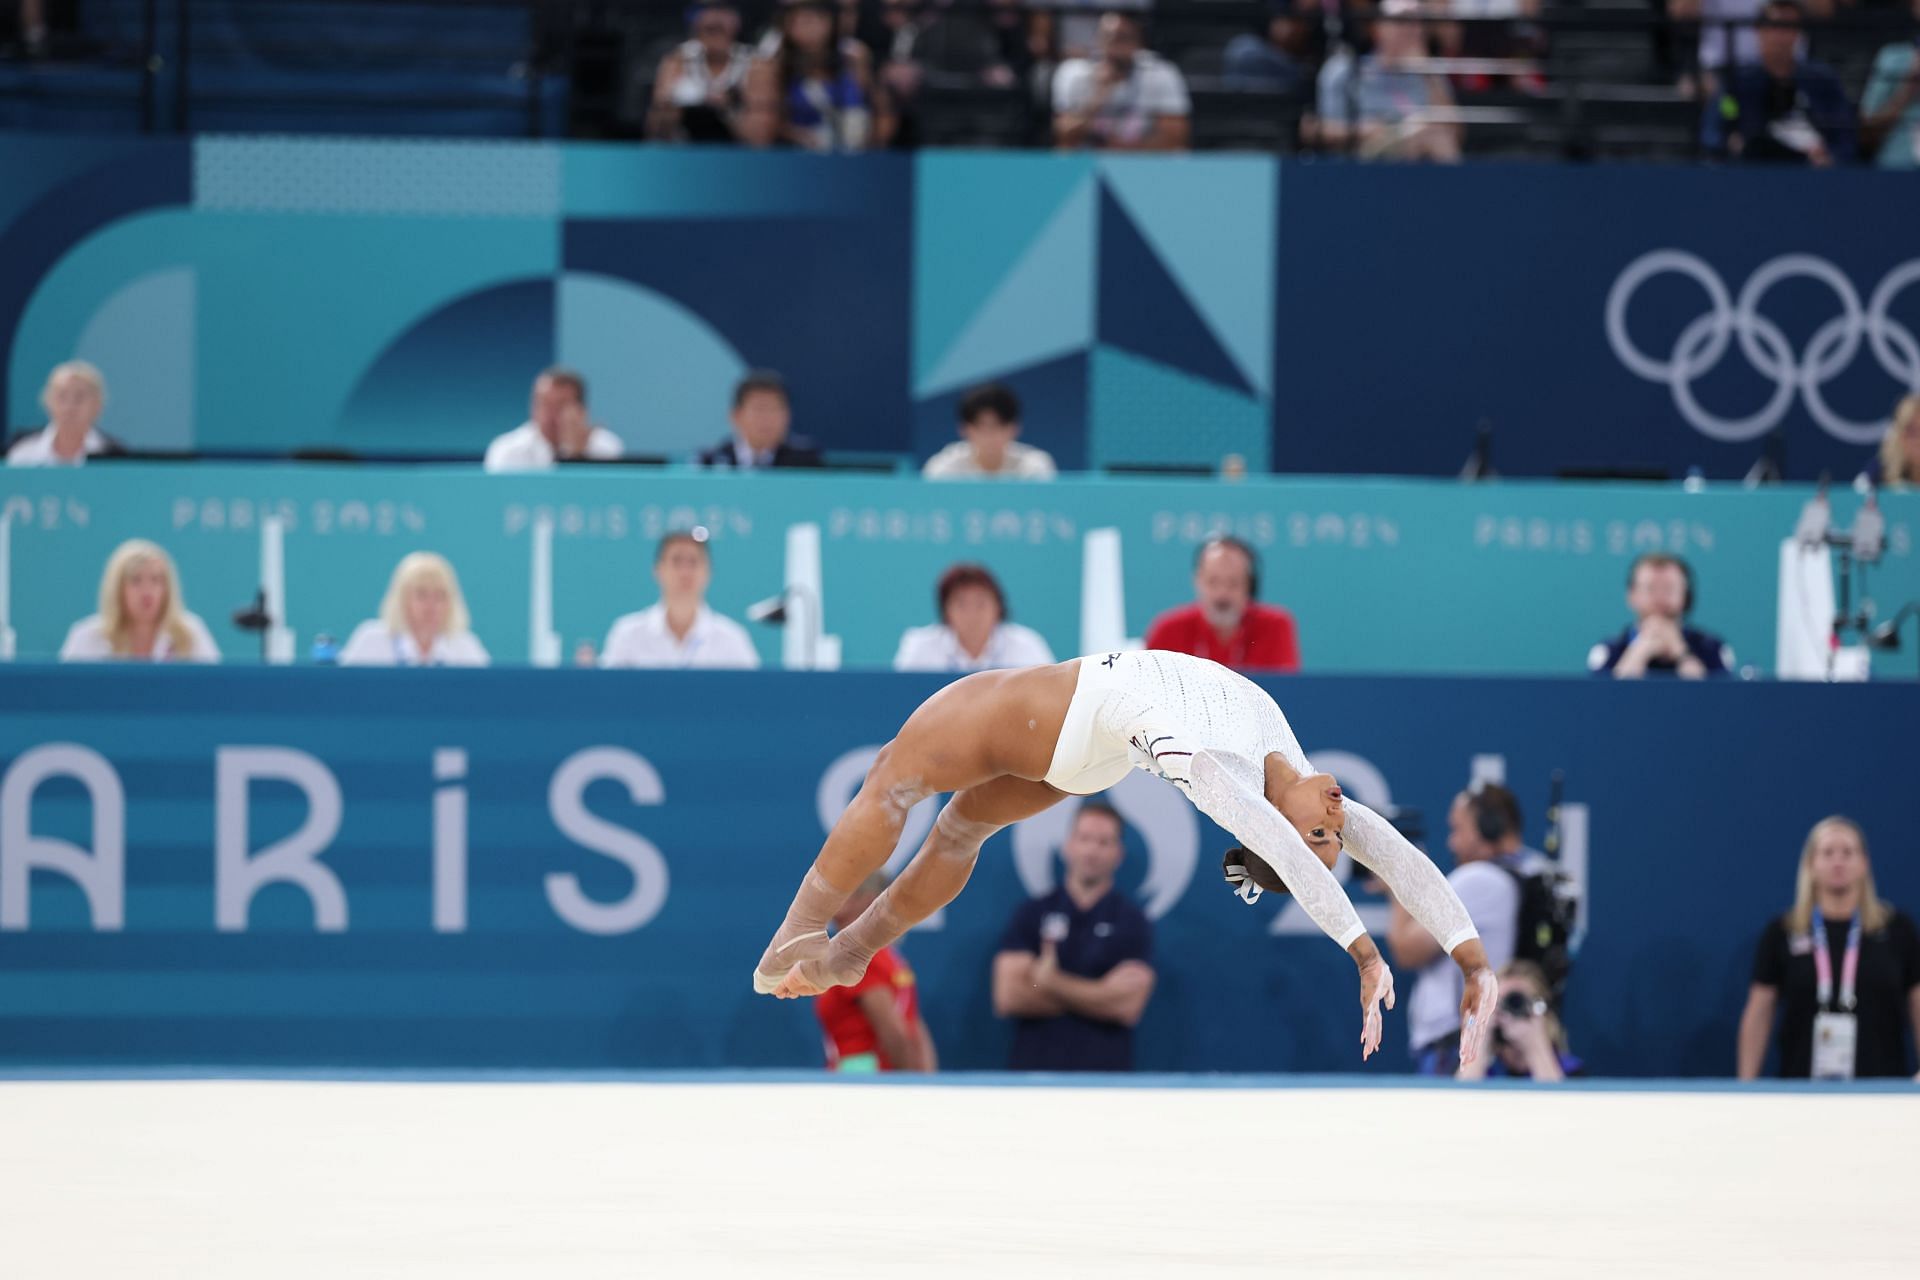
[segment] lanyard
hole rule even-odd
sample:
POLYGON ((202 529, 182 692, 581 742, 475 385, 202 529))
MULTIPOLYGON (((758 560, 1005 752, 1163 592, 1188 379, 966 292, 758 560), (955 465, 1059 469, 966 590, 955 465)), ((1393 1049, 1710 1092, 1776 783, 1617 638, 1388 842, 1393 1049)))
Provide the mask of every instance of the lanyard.
MULTIPOLYGON (((1819 908, 1815 906, 1812 912, 1812 924, 1818 1005, 1824 1009, 1834 997, 1832 965, 1825 923, 1819 908)), ((1851 921, 1842 968, 1839 998, 1841 1009, 1851 1011, 1857 1003, 1856 984, 1862 936, 1861 914, 1856 910, 1851 921)))

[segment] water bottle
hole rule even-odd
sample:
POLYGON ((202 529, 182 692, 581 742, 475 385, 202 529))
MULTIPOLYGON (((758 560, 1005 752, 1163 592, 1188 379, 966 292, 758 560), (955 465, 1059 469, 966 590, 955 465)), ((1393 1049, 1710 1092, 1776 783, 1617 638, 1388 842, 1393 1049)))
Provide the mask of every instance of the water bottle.
POLYGON ((340 646, 336 639, 328 633, 320 632, 315 635, 311 651, 311 661, 317 665, 337 665, 340 651, 340 646))

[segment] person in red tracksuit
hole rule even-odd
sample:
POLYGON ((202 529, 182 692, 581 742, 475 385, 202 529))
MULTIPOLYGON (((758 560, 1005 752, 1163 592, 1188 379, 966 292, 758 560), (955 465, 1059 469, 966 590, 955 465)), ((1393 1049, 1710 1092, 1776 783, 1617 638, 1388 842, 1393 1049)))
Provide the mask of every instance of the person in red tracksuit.
POLYGON ((1240 539, 1225 535, 1213 537, 1201 546, 1195 562, 1195 603, 1167 611, 1155 619, 1145 638, 1146 647, 1204 658, 1238 671, 1297 671, 1301 666, 1295 618, 1286 609, 1257 603, 1259 568, 1254 550, 1240 539))
MULTIPOLYGON (((938 1063, 932 1036, 920 1018, 914 973, 896 947, 888 946, 875 954, 863 978, 853 986, 837 986, 822 993, 814 1004, 822 1028, 828 1070, 855 1074, 879 1071, 935 1071, 938 1063)), ((843 906, 835 918, 836 928, 844 927, 861 914, 886 886, 889 878, 883 872, 869 879, 843 906)))

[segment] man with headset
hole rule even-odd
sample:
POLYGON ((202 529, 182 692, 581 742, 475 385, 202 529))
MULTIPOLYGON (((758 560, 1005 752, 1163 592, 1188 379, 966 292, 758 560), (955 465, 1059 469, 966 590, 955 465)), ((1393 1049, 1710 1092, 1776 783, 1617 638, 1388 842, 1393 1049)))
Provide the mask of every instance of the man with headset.
MULTIPOLYGON (((1459 794, 1450 808, 1448 846, 1457 863, 1447 879, 1480 934, 1490 965, 1497 971, 1514 958, 1522 901, 1521 880, 1553 865, 1540 853, 1522 845, 1522 814, 1515 795, 1502 785, 1485 783, 1459 794)), ((1457 969, 1428 932, 1395 900, 1387 940, 1395 966, 1418 972, 1408 1003, 1408 1032, 1418 1072, 1449 1077, 1459 1066, 1460 1002, 1462 988, 1457 969)))
POLYGON ((1627 603, 1636 621, 1617 637, 1593 645, 1587 662, 1592 673, 1626 680, 1651 675, 1675 675, 1688 680, 1729 674, 1734 660, 1730 647, 1716 635, 1685 625, 1695 599, 1691 569, 1681 557, 1663 553, 1645 553, 1634 560, 1628 576, 1627 603))
POLYGON ((1288 610, 1258 603, 1259 561, 1252 547, 1234 536, 1218 535, 1204 542, 1196 555, 1194 574, 1196 603, 1167 611, 1156 618, 1145 637, 1146 648, 1182 653, 1210 660, 1238 671, 1298 671, 1300 664, 1296 624, 1288 610))

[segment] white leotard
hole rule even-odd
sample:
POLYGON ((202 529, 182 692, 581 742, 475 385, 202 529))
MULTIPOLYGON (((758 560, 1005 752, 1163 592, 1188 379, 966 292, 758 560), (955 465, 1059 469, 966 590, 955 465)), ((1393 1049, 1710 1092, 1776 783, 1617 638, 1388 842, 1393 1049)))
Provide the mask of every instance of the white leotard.
POLYGON ((1114 785, 1133 767, 1149 769, 1172 778, 1184 778, 1191 753, 1204 749, 1245 762, 1256 788, 1262 786, 1265 756, 1278 752, 1301 773, 1314 772, 1284 716, 1271 697, 1245 677, 1210 660, 1158 650, 1096 654, 1081 658, 1077 686, 1045 781, 1071 794, 1091 794, 1114 785))
MULTIPOLYGON (((1182 789, 1198 808, 1269 863, 1316 924, 1345 948, 1364 931, 1341 886, 1265 796, 1265 759, 1277 752, 1302 776, 1315 772, 1274 699, 1244 677, 1209 660, 1163 651, 1137 651, 1090 655, 1081 659, 1077 683, 1046 779, 1047 784, 1073 794, 1090 794, 1113 786, 1132 768, 1149 769, 1182 789)), ((1345 850, 1357 861, 1379 873, 1399 900, 1450 952, 1477 935, 1463 906, 1433 864, 1378 815, 1350 798, 1345 801, 1345 850)))

